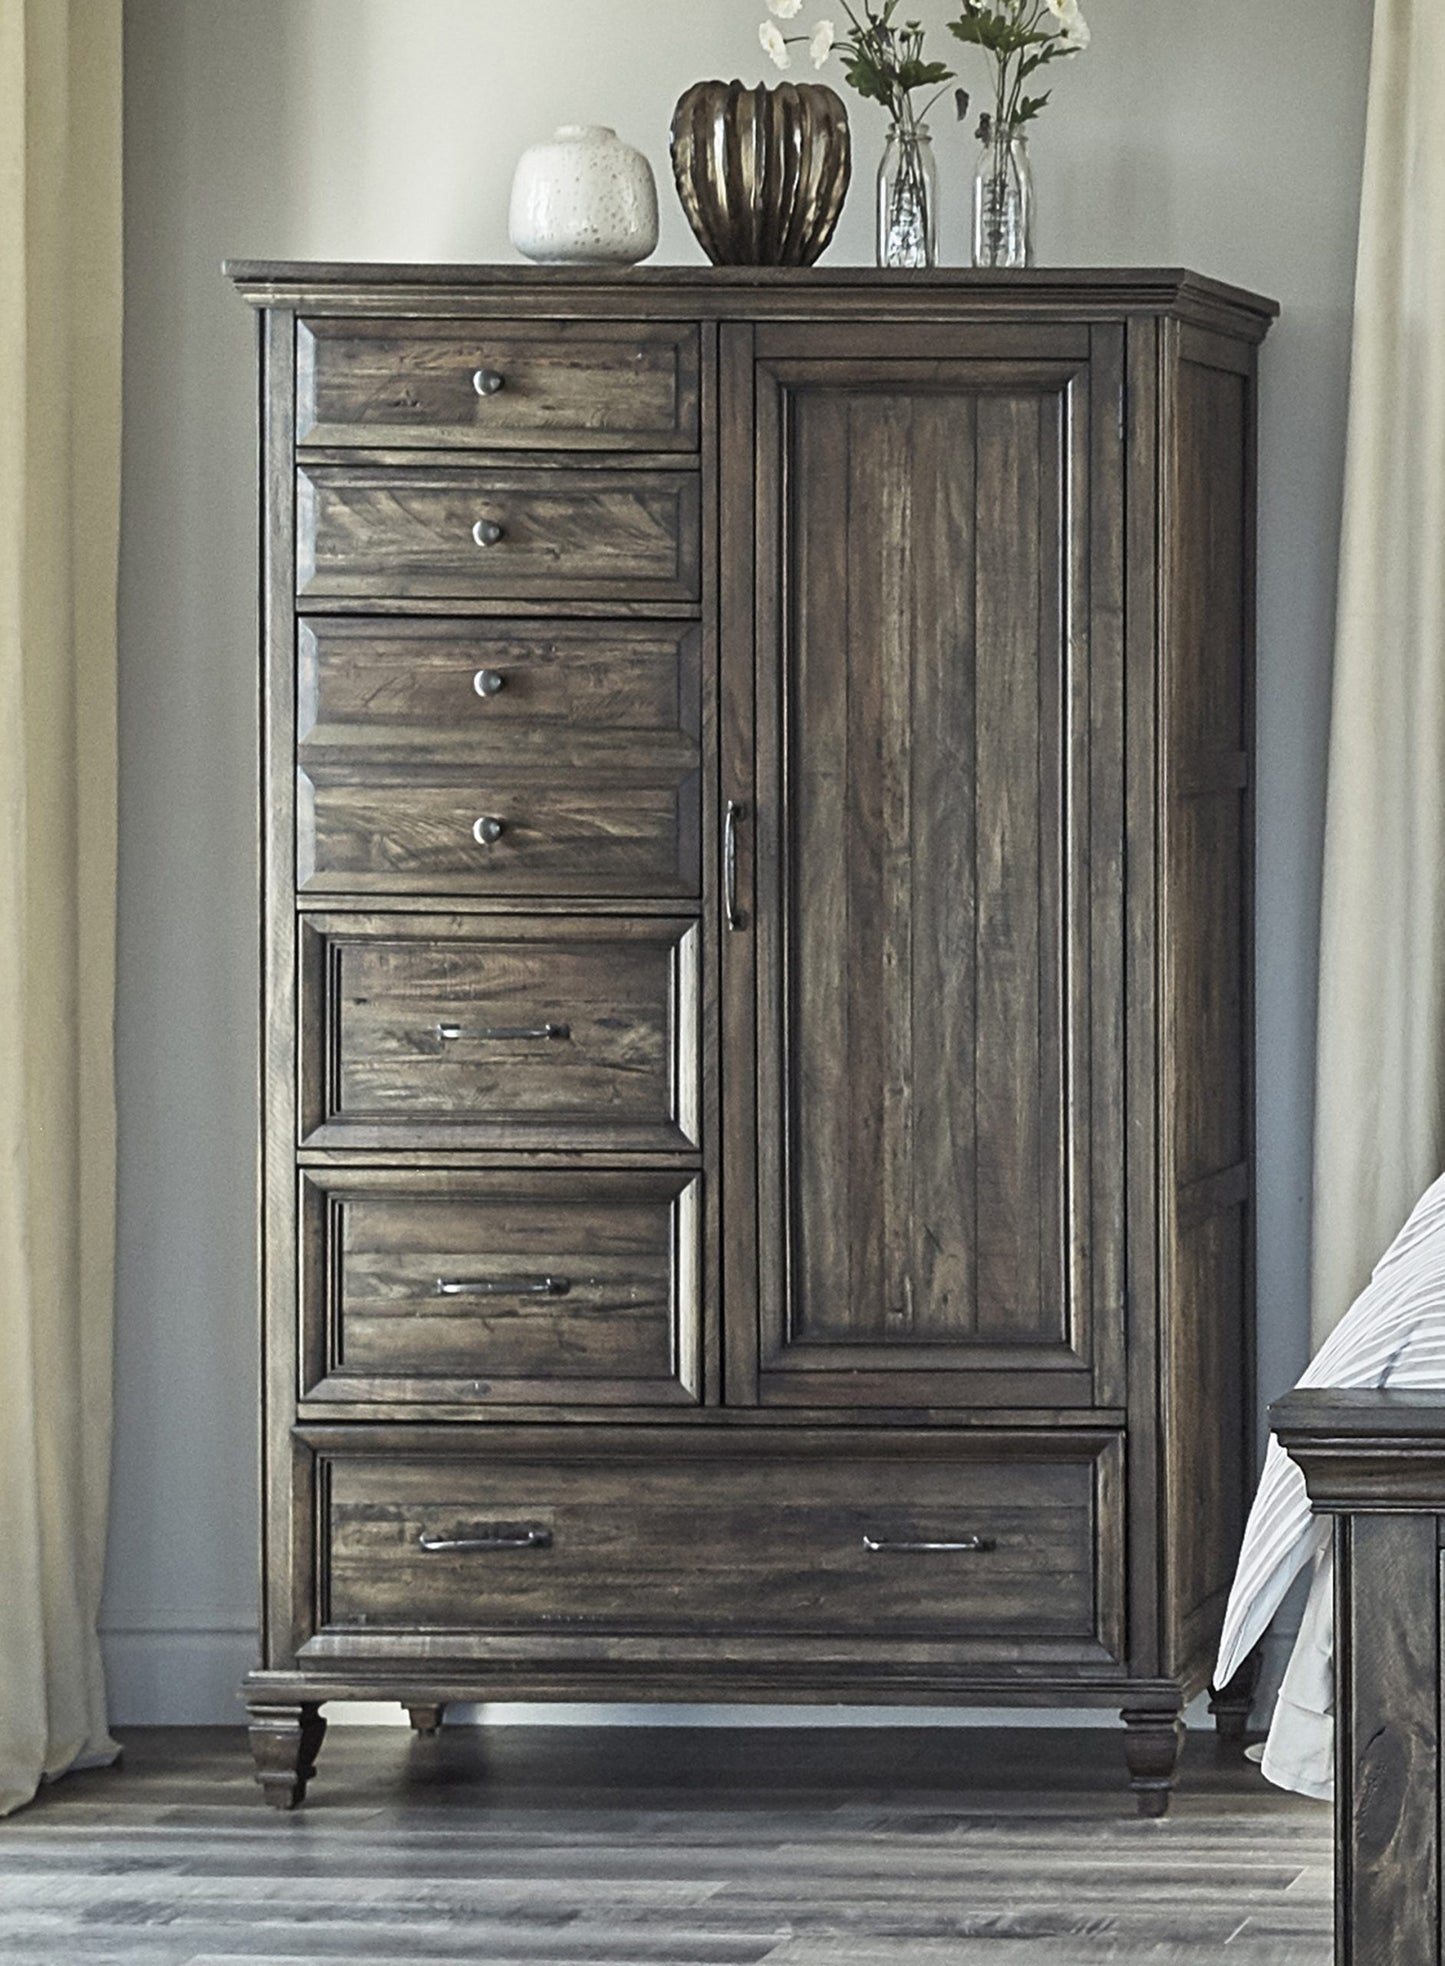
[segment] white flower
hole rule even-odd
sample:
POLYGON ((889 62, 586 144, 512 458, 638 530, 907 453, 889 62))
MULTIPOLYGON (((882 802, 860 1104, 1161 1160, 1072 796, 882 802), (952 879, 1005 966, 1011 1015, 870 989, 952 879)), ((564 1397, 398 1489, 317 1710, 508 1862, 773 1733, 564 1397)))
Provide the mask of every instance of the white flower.
POLYGON ((790 65, 790 58, 786 42, 777 27, 770 21, 764 21, 759 28, 759 39, 763 49, 780 69, 787 69, 790 65))
POLYGON ((1046 5, 1058 23, 1057 38, 1059 45, 1070 52, 1081 51, 1089 45, 1090 31, 1081 11, 1078 0, 1046 0, 1046 5))
POLYGON ((821 69, 829 58, 836 36, 834 22, 824 19, 817 24, 809 42, 809 53, 815 69, 821 69))
POLYGON ((1058 38, 1063 46, 1072 51, 1082 51, 1090 45, 1091 31, 1081 12, 1076 10, 1073 20, 1065 26, 1058 38))
POLYGON ((800 11, 804 0, 767 0, 767 4, 772 14, 781 19, 793 19, 800 11))

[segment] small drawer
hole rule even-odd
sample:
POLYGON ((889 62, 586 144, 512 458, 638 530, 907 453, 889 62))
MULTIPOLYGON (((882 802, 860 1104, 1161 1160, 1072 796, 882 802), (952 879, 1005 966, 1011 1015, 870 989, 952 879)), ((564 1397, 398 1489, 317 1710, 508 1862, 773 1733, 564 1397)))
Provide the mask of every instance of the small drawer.
POLYGON ((587 1428, 550 1441, 535 1433, 507 1442, 499 1430, 469 1430, 473 1446, 419 1453, 394 1437, 389 1455, 362 1444, 327 1455, 322 1536, 329 1590, 322 1622, 354 1652, 405 1653, 410 1634, 428 1654, 486 1652, 489 1639, 556 1632, 575 1642, 591 1632, 678 1645, 704 1635, 733 1660, 788 1640, 831 1634, 837 1641, 940 1644, 961 1662, 974 1644, 997 1668, 1001 1640, 1012 1663, 1110 1662, 1121 1644, 1120 1436, 957 1437, 823 1430, 808 1436, 690 1430, 685 1440, 587 1428))
POLYGON ((398 1409, 421 1404, 664 1405, 696 1403, 700 1386, 699 1231, 700 1178, 687 1172, 452 1172, 334 1169, 308 1170, 301 1178, 303 1237, 303 1399, 398 1409))
POLYGON ((304 445, 501 449, 524 448, 696 451, 699 437, 699 337, 695 325, 467 320, 367 320, 312 318, 297 323, 297 441, 304 445))
POLYGON ((556 760, 551 769, 483 766, 443 774, 399 764, 309 757, 297 780, 297 885, 302 891, 464 894, 543 897, 618 896, 694 898, 700 886, 700 774, 681 760, 598 777, 596 762, 556 760))
POLYGON ((297 731, 301 762, 347 754, 363 768, 368 761, 536 763, 551 772, 604 764, 615 773, 679 761, 689 770, 699 763, 701 632, 695 623, 407 620, 314 616, 298 623, 297 731))
POLYGON ((300 924, 302 977, 301 1144, 313 1146, 695 1151, 698 1145, 698 925, 676 919, 347 916, 306 916, 300 924))
POLYGON ((430 464, 411 468, 309 466, 297 472, 297 594, 312 606, 334 599, 577 599, 691 602, 698 600, 700 553, 699 480, 695 470, 485 470, 472 467, 438 468, 430 464))

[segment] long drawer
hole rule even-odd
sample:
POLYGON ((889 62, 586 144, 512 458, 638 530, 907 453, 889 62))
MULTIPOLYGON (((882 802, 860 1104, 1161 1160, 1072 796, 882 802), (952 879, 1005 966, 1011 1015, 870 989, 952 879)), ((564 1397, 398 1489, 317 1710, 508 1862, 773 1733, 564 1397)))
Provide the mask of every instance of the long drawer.
POLYGON ((674 918, 370 916, 309 916, 301 922, 301 1143, 329 1147, 474 1147, 678 1152, 698 1147, 698 924, 674 918))
POLYGON ((697 450, 700 342, 693 324, 313 318, 297 326, 297 437, 300 444, 342 446, 697 450))
POLYGON ((657 1428, 609 1431, 591 1427, 507 1438, 505 1429, 453 1430, 427 1452, 355 1436, 325 1451, 320 1520, 325 1586, 318 1622, 353 1654, 475 1654, 505 1635, 607 1636, 681 1643, 702 1633, 737 1648, 825 1634, 857 1639, 1007 1642, 1013 1660, 1108 1659, 1121 1641, 1119 1435, 958 1435, 700 1430, 660 1437, 657 1428), (471 1451, 456 1451, 458 1431, 469 1431, 471 1451))
POLYGON ((422 1403, 484 1408, 504 1403, 561 1406, 693 1404, 699 1396, 701 1370, 699 1176, 666 1170, 499 1172, 329 1168, 303 1172, 302 1398, 396 1412, 422 1403))
POLYGON ((307 465, 298 471, 296 525, 298 595, 311 606, 337 599, 595 599, 693 602, 699 598, 700 557, 699 477, 694 470, 488 469, 427 463, 400 467, 307 465))

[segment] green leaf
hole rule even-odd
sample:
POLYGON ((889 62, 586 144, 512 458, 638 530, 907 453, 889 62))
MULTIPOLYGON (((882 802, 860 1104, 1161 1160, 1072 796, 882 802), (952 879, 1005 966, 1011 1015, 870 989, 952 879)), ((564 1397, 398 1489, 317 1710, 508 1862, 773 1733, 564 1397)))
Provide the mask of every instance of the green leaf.
POLYGON ((898 69, 898 84, 905 91, 911 91, 917 88, 941 84, 953 78, 953 72, 940 62, 907 61, 898 69))
POLYGON ((875 100, 887 107, 890 103, 890 92, 884 80, 875 66, 864 59, 859 58, 852 61, 845 67, 845 80, 848 86, 866 100, 875 100))
POLYGON ((1050 99, 1051 92, 1047 92, 1038 98, 1022 98, 1019 102, 1014 119, 1016 125, 1032 120, 1042 111, 1050 99))
POLYGON ((995 54, 1008 51, 1010 31, 1008 23, 988 16, 966 16, 963 20, 950 23, 950 30, 962 41, 978 45, 995 54))

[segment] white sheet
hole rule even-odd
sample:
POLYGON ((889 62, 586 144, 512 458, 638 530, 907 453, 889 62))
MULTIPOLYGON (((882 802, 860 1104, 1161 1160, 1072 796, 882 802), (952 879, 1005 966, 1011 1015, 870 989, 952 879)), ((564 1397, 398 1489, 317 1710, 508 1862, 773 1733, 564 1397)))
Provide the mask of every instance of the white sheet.
MULTIPOLYGON (((1296 1577, 1313 1561, 1315 1572, 1303 1622, 1281 1689, 1264 1754, 1263 1771, 1277 1785, 1327 1799, 1333 1792, 1333 1607, 1329 1517, 1313 1517, 1299 1468, 1272 1439, 1248 1523, 1224 1624, 1214 1683, 1224 1685, 1263 1635, 1296 1577)), ((1300 1386, 1341 1387, 1445 1388, 1445 1179, 1444 1175, 1428 1189, 1375 1269, 1370 1281, 1298 1381, 1300 1386)))

